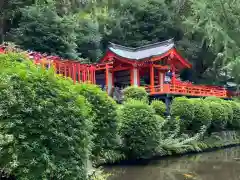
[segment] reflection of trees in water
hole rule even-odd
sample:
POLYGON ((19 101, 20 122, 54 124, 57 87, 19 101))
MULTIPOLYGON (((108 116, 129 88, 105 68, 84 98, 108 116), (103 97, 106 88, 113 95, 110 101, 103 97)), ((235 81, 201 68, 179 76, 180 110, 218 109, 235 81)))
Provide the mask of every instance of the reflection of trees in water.
POLYGON ((240 158, 240 148, 230 148, 228 149, 222 150, 214 152, 198 154, 199 155, 191 155, 178 158, 173 158, 162 160, 157 161, 152 161, 151 164, 144 166, 131 166, 127 167, 114 168, 114 171, 110 171, 115 175, 109 180, 183 180, 187 179, 198 180, 239 180, 240 176, 240 162, 235 158, 240 158))

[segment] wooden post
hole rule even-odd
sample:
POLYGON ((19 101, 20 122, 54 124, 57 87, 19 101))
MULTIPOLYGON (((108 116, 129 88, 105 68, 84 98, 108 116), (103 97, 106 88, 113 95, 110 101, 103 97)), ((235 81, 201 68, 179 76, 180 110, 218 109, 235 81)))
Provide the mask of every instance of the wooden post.
POLYGON ((108 92, 108 81, 109 71, 108 64, 106 64, 105 78, 105 84, 107 92, 108 92))
POLYGON ((66 68, 67 64, 65 62, 64 65, 64 76, 67 77, 67 66, 66 68))
POLYGON ((85 66, 83 67, 82 76, 82 82, 85 82, 86 78, 86 73, 85 66))
POLYGON ((140 69, 138 67, 137 76, 138 86, 142 85, 140 83, 140 69))
POLYGON ((176 81, 175 67, 176 66, 172 65, 172 84, 174 85, 176 81))
POLYGON ((130 71, 130 85, 133 86, 134 84, 134 68, 131 68, 130 71))
POLYGON ((76 64, 74 63, 72 64, 73 72, 72 77, 75 84, 76 82, 76 64))
POLYGON ((93 84, 96 84, 96 67, 94 65, 93 70, 93 84))
POLYGON ((158 85, 162 86, 160 85, 162 85, 161 78, 161 72, 162 71, 158 70, 158 85))
POLYGON ((154 92, 154 68, 152 63, 150 66, 150 91, 153 92, 154 92))
POLYGON ((71 77, 72 72, 71 74, 72 70, 71 72, 72 65, 73 64, 69 62, 68 65, 68 77, 71 77))
POLYGON ((114 89, 114 71, 112 71, 112 86, 114 89))
POLYGON ((77 72, 78 70, 78 81, 80 84, 81 78, 81 69, 80 71, 81 66, 79 62, 77 66, 78 66, 77 72))

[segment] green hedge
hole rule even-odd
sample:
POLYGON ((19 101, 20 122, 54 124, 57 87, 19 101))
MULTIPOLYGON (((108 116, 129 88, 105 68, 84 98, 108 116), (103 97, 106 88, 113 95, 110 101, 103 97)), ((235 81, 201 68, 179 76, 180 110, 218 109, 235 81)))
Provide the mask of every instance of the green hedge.
POLYGON ((76 92, 72 82, 61 78, 56 77, 52 71, 46 71, 36 67, 27 61, 20 63, 13 61, 16 59, 21 59, 21 56, 12 60, 10 56, 19 56, 17 55, 0 55, 0 62, 11 60, 0 72, 0 123, 1 141, 0 146, 1 150, 0 157, 0 168, 14 175, 18 179, 79 179, 83 180, 87 179, 87 171, 86 166, 88 158, 90 140, 91 136, 90 132, 92 127, 90 115, 91 109, 85 98, 76 92))
POLYGON ((162 123, 166 120, 161 116, 159 115, 155 115, 156 120, 160 122, 161 123, 162 123))
POLYGON ((127 101, 129 99, 141 100, 147 102, 148 102, 148 95, 145 89, 146 88, 140 87, 130 86, 126 88, 125 88, 123 92, 124 94, 124 100, 127 101))
POLYGON ((227 125, 228 127, 231 123, 232 125, 233 115, 233 111, 230 101, 222 100, 222 103, 221 103, 224 108, 225 112, 227 116, 226 117, 227 125))
POLYGON ((154 109, 156 114, 162 116, 164 116, 166 111, 166 107, 165 103, 159 100, 153 100, 151 103, 151 107, 154 109))
POLYGON ((170 112, 171 116, 178 116, 182 119, 191 121, 194 117, 194 108, 192 99, 189 99, 185 97, 177 97, 175 98, 174 98, 170 107, 170 112))
POLYGON ((95 135, 93 139, 93 144, 92 153, 94 161, 104 161, 113 160, 116 158, 118 158, 114 151, 118 147, 117 134, 118 125, 117 112, 117 104, 112 98, 108 96, 106 92, 101 90, 98 86, 90 84, 82 84, 76 87, 76 91, 85 97, 92 106, 94 119, 93 122, 93 134, 95 135))
POLYGON ((240 128, 240 104, 236 102, 232 101, 229 101, 230 106, 231 105, 233 112, 233 117, 232 121, 229 125, 229 128, 231 128, 235 130, 239 130, 240 128))
POLYGON ((154 155, 159 144, 160 138, 160 128, 161 120, 157 119, 156 118, 154 110, 149 105, 144 102, 136 100, 130 100, 125 102, 119 113, 121 122, 120 133, 123 139, 123 148, 128 158, 148 158, 154 155))
MULTIPOLYGON (((225 116, 226 117, 225 120, 223 120, 222 119, 222 124, 223 122, 224 121, 226 121, 226 125, 228 126, 231 124, 233 117, 233 111, 230 103, 228 103, 230 102, 216 97, 207 97, 206 96, 205 101, 211 103, 213 102, 218 104, 220 104, 218 105, 223 107, 223 112, 222 112, 225 116)), ((213 110, 215 109, 211 108, 212 111, 215 111, 213 110)))
POLYGON ((206 97, 204 100, 208 102, 214 102, 221 103, 223 100, 219 98, 212 96, 208 96, 210 97, 206 97))
POLYGON ((194 111, 194 118, 192 122, 191 123, 191 130, 195 132, 199 131, 199 130, 203 125, 208 126, 210 126, 212 118, 212 114, 209 106, 207 102, 206 102, 202 99, 192 99, 193 103, 194 111))
POLYGON ((221 104, 223 103, 219 103, 215 101, 213 101, 209 103, 209 105, 212 115, 211 130, 216 131, 224 130, 227 124, 228 114, 226 112, 225 107, 221 104))
POLYGON ((180 120, 181 132, 184 132, 190 128, 191 128, 191 124, 194 120, 194 110, 195 112, 194 104, 192 99, 189 99, 185 97, 177 97, 175 98, 174 98, 170 107, 170 113, 172 117, 180 117, 181 121, 180 120))

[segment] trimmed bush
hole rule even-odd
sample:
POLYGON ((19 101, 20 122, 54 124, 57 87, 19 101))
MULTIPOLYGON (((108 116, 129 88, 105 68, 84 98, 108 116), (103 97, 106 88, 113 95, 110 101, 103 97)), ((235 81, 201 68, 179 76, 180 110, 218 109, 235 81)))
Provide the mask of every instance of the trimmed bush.
POLYGON ((170 113, 172 117, 180 117, 181 121, 180 120, 181 131, 183 132, 191 127, 191 124, 194 118, 194 110, 195 112, 194 105, 192 99, 189 99, 185 97, 178 97, 173 99, 170 109, 170 113))
POLYGON ((207 97, 203 100, 210 102, 217 102, 221 103, 223 100, 219 98, 212 96, 208 96, 210 97, 207 97))
POLYGON ((164 116, 166 111, 166 107, 165 103, 159 100, 153 100, 151 103, 151 107, 154 109, 156 114, 160 116, 164 116))
POLYGON ((211 130, 215 131, 224 130, 225 127, 227 123, 228 115, 225 110, 225 107, 221 104, 223 103, 219 103, 215 101, 213 101, 209 103, 209 105, 212 115, 212 119, 211 128, 212 128, 211 130))
POLYGON ((113 161, 118 158, 114 151, 118 145, 117 136, 118 123, 117 118, 117 104, 112 98, 108 96, 106 92, 101 90, 98 86, 90 84, 81 84, 78 86, 76 86, 76 91, 80 94, 84 96, 92 106, 94 119, 93 122, 93 134, 95 135, 93 139, 93 144, 92 153, 94 161, 107 161, 111 160, 113 161))
POLYGON ((193 132, 198 132, 203 125, 208 126, 211 124, 212 116, 211 110, 210 109, 208 103, 201 99, 192 99, 194 107, 194 118, 192 122, 191 123, 191 130, 195 131, 193 132))
POLYGON ((156 148, 158 147, 160 139, 160 126, 161 122, 156 117, 153 109, 149 105, 142 101, 136 100, 130 100, 125 102, 122 108, 119 113, 121 122, 120 133, 123 139, 123 147, 127 157, 136 159, 152 157, 156 152, 156 148))
POLYGON ((233 111, 232 107, 230 103, 230 101, 222 100, 222 103, 221 103, 224 108, 225 113, 227 116, 226 115, 227 126, 231 124, 232 124, 233 116, 233 111))
POLYGON ((155 115, 156 120, 157 120, 161 123, 162 123, 166 120, 161 116, 159 115, 155 115))
POLYGON ((224 112, 223 112, 226 116, 225 122, 226 120, 227 122, 227 124, 231 124, 231 122, 233 118, 233 111, 231 106, 229 102, 229 101, 224 100, 216 97, 206 97, 205 100, 207 102, 211 102, 209 103, 214 102, 220 104, 223 106, 224 112))
MULTIPOLYGON (((0 157, 0 167, 16 177, 16 179, 57 179, 61 180, 70 179, 76 179, 87 180, 87 171, 86 167, 88 158, 90 140, 91 136, 90 132, 92 127, 90 115, 91 109, 84 97, 77 94, 74 90, 72 82, 58 77, 51 71, 46 71, 36 67, 31 63, 27 61, 20 63, 13 61, 6 68, 0 70, 0 131, 2 136, 0 146, 1 150, 0 157)), ((8 59, 10 55, 0 56, 0 61, 8 59)))
POLYGON ((192 99, 189 99, 185 97, 177 97, 173 99, 170 109, 170 112, 171 116, 180 117, 181 119, 188 120, 192 120, 194 117, 194 110, 193 103, 192 99))
POLYGON ((124 94, 124 100, 127 101, 129 99, 141 100, 147 102, 148 102, 148 95, 145 89, 146 88, 140 87, 130 86, 126 88, 125 88, 123 92, 124 94))
POLYGON ((240 104, 236 102, 232 101, 229 101, 230 106, 231 105, 233 112, 233 118, 231 124, 229 124, 229 126, 231 129, 238 130, 240 129, 240 104))

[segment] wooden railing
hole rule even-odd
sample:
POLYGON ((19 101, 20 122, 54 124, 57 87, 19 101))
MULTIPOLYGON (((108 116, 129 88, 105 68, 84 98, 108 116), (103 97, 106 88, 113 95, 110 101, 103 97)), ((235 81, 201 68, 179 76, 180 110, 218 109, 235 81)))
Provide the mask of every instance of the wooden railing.
POLYGON ((157 86, 152 86, 154 87, 148 86, 146 88, 147 92, 151 95, 166 94, 182 95, 189 96, 197 96, 201 97, 206 96, 215 96, 221 98, 228 98, 231 96, 230 93, 225 88, 221 87, 212 86, 196 85, 190 84, 186 85, 180 84, 176 85, 170 84, 163 84, 165 85, 157 86))

